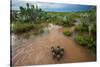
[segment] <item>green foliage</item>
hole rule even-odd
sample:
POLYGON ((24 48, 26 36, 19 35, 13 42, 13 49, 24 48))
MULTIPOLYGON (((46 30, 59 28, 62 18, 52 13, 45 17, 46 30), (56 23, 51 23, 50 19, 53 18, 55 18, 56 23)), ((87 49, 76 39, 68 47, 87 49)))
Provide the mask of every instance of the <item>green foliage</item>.
MULTIPOLYGON (((78 24, 80 25, 76 27, 76 30, 79 31, 88 32, 93 33, 91 32, 96 32, 96 11, 95 13, 94 9, 91 10, 86 13, 87 12, 83 13, 83 15, 81 15, 80 20, 81 20, 81 24, 78 24), (84 15, 85 13, 87 15, 84 15)), ((95 10, 96 10, 96 9, 95 8, 95 10)))
POLYGON ((31 4, 26 3, 26 7, 24 7, 20 6, 20 10, 18 11, 12 11, 11 15, 12 19, 11 18, 13 26, 11 24, 11 29, 12 27, 11 31, 14 33, 19 34, 28 32, 32 30, 34 30, 34 32, 36 32, 37 35, 37 31, 38 32, 42 33, 44 31, 40 30, 43 28, 46 23, 45 22, 49 19, 46 17, 48 17, 46 12, 42 11, 42 9, 38 8, 37 4, 35 8, 34 5, 29 5, 31 4), (44 22, 45 24, 43 24, 44 22))
POLYGON ((60 25, 65 27, 72 26, 74 25, 74 21, 76 17, 77 14, 78 18, 80 14, 78 13, 74 13, 70 12, 66 13, 68 12, 49 12, 47 13, 50 17, 49 18, 50 22, 55 24, 60 25))
POLYGON ((18 34, 24 33, 32 29, 34 29, 34 26, 30 23, 15 23, 12 28, 12 32, 18 34))
POLYGON ((75 41, 80 45, 85 46, 90 49, 94 51, 95 53, 96 49, 96 40, 92 38, 94 37, 86 37, 81 35, 77 35, 75 38, 75 41))
MULTIPOLYGON (((75 41, 79 44, 83 46, 89 47, 88 48, 93 50, 95 53, 96 49, 96 19, 89 16, 90 17, 82 17, 81 19, 81 23, 75 27, 75 30, 79 32, 84 34, 84 32, 85 32, 89 33, 87 35, 89 36, 83 36, 85 35, 81 36, 83 35, 78 35, 75 37, 75 41), (91 17, 92 19, 91 21, 91 17)), ((92 15, 90 14, 89 12, 89 15, 92 15)), ((95 15, 94 14, 94 16, 95 16, 95 15)))
MULTIPOLYGON (((30 34, 32 30, 32 33, 37 35, 39 33, 43 33, 45 31, 42 30, 44 26, 45 27, 47 24, 46 23, 34 24, 30 22, 28 23, 14 22, 11 24, 11 32, 15 33, 16 34, 22 34, 26 33, 30 32, 30 34)), ((26 35, 27 35, 28 34, 26 34, 26 35)))
POLYGON ((17 21, 18 19, 18 17, 17 12, 19 11, 13 11, 15 10, 11 11, 11 20, 13 21, 17 21))
POLYGON ((42 18, 42 20, 45 20, 46 14, 47 13, 41 10, 43 9, 38 8, 38 7, 37 5, 35 9, 34 5, 30 5, 27 3, 26 2, 26 7, 24 7, 20 6, 20 10, 17 12, 11 12, 13 13, 12 16, 13 20, 15 21, 24 22, 28 22, 32 21, 36 22, 40 19, 42 18), (16 19, 17 17, 17 21, 16 19))
POLYGON ((71 36, 72 32, 68 31, 64 30, 66 31, 63 31, 63 34, 67 36, 71 36))
POLYGON ((97 9, 93 9, 87 12, 83 13, 83 16, 80 16, 81 23, 75 27, 75 30, 79 32, 84 34, 84 32, 88 32, 90 34, 87 34, 88 36, 81 35, 77 35, 75 38, 75 40, 77 43, 90 49, 94 52, 96 52, 96 11, 95 10, 97 9), (86 17, 85 15, 86 13, 86 17), (94 33, 95 33, 95 34, 94 35, 94 33))
POLYGON ((72 26, 73 24, 73 19, 69 16, 70 17, 64 16, 61 21, 61 25, 66 27, 67 26, 72 26))
POLYGON ((75 31, 83 32, 87 32, 88 31, 88 27, 86 25, 86 27, 81 24, 75 26, 75 31))
POLYGON ((80 35, 78 35, 75 37, 75 41, 79 44, 83 46, 85 46, 87 43, 88 42, 84 39, 86 38, 80 35))

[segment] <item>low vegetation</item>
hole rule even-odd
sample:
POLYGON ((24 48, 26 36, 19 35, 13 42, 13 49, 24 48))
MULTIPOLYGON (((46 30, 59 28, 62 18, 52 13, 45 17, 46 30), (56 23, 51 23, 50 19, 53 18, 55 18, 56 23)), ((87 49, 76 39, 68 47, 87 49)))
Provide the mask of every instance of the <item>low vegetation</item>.
POLYGON ((75 41, 79 44, 86 47, 90 49, 94 52, 96 53, 96 8, 93 8, 93 9, 89 11, 85 14, 88 14, 86 16, 82 15, 81 14, 81 18, 80 16, 81 23, 75 26, 75 31, 77 32, 77 36, 75 37, 75 41), (78 34, 82 33, 81 34, 81 35, 78 34))
POLYGON ((33 24, 29 23, 14 23, 12 30, 12 32, 17 34, 22 33, 28 32, 30 30, 34 29, 35 27, 33 24))
POLYGON ((14 11, 12 11, 11 16, 12 20, 11 18, 12 21, 11 26, 11 32, 15 33, 16 34, 22 34, 28 32, 33 31, 33 34, 37 35, 39 33, 43 32, 43 30, 40 30, 48 24, 46 23, 45 23, 47 19, 46 15, 47 17, 47 13, 43 11, 41 11, 43 10, 37 7, 39 6, 34 7, 34 5, 29 5, 27 2, 26 7, 24 7, 20 6, 20 10, 16 11, 18 10, 14 11))
POLYGON ((78 34, 75 38, 75 40, 78 44, 88 48, 94 51, 95 53, 96 49, 96 43, 95 39, 94 39, 91 37, 86 37, 78 34))
POLYGON ((66 30, 62 32, 64 33, 63 34, 67 36, 71 36, 72 32, 66 30))

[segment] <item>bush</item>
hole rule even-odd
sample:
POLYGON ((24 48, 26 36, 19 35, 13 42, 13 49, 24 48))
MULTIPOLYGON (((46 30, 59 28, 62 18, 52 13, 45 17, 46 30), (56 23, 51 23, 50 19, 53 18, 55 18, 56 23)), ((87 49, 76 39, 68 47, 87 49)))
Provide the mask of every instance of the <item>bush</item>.
POLYGON ((63 34, 67 36, 71 36, 72 32, 68 31, 63 31, 63 34))
POLYGON ((14 27, 13 25, 12 30, 13 33, 18 34, 24 33, 33 29, 35 27, 30 23, 14 23, 14 27))
POLYGON ((81 31, 80 27, 81 29, 81 27, 82 26, 79 25, 75 26, 75 31, 81 31))
POLYGON ((88 44, 87 42, 87 47, 93 51, 95 54, 96 52, 96 40, 91 37, 89 37, 88 39, 87 37, 88 44))
POLYGON ((87 39, 88 43, 88 48, 90 48, 91 49, 96 47, 96 41, 92 38, 91 37, 87 39))
POLYGON ((88 28, 84 26, 83 27, 80 23, 80 25, 77 25, 75 28, 76 31, 80 32, 84 32, 88 31, 88 28))
POLYGON ((75 37, 75 41, 79 44, 83 46, 85 46, 87 43, 88 42, 84 39, 86 38, 80 35, 78 35, 75 37))
POLYGON ((75 40, 78 44, 86 47, 90 49, 94 52, 96 51, 96 40, 91 37, 85 37, 81 35, 77 35, 75 38, 75 40))

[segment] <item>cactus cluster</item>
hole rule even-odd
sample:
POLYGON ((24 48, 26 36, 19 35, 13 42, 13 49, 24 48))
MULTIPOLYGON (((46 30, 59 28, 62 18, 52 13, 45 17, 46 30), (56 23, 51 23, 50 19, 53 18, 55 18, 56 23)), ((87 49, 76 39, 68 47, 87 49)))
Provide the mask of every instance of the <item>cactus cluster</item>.
POLYGON ((53 59, 55 59, 59 60, 63 57, 64 53, 64 49, 62 48, 60 48, 60 46, 55 47, 57 48, 51 47, 53 59))

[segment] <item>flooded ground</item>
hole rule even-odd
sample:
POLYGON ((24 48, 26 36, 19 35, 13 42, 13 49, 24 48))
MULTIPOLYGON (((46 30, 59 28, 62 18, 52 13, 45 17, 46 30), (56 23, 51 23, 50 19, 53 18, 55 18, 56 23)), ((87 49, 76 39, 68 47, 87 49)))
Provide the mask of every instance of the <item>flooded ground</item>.
POLYGON ((29 65, 44 64, 52 64, 65 63, 80 62, 90 61, 94 61, 96 60, 96 56, 90 53, 90 51, 88 49, 78 45, 79 44, 76 44, 72 38, 73 37, 68 37, 64 35, 63 34, 61 30, 62 30, 62 27, 56 25, 50 24, 49 27, 43 28, 45 29, 44 34, 36 36, 32 36, 28 39, 21 39, 21 37, 17 38, 19 37, 13 34, 12 35, 12 40, 13 38, 12 43, 13 41, 12 46, 12 62, 14 63, 11 63, 15 66, 16 65, 20 66, 18 65, 29 65), (57 47, 55 46, 59 46, 58 45, 63 48, 64 48, 64 55, 62 59, 58 61, 57 60, 52 58, 51 47, 53 46, 57 47))

